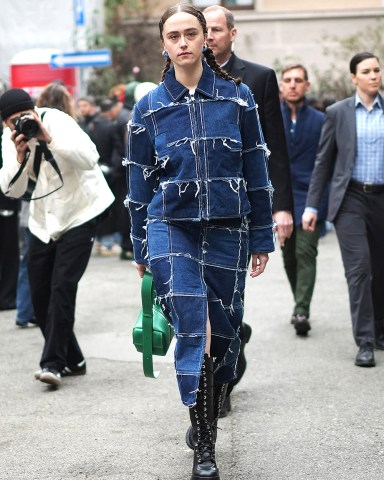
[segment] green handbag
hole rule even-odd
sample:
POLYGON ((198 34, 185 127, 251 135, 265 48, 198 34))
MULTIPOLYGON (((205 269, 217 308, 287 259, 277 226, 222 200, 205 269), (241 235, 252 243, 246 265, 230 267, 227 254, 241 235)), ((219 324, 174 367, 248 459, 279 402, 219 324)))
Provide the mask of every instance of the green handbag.
POLYGON ((158 378, 159 372, 153 372, 153 362, 152 355, 157 355, 164 356, 167 352, 174 334, 173 329, 168 319, 160 306, 156 301, 156 294, 154 289, 152 273, 146 271, 143 276, 141 289, 142 307, 139 316, 133 329, 133 342, 138 352, 143 352, 143 368, 145 377, 158 378))

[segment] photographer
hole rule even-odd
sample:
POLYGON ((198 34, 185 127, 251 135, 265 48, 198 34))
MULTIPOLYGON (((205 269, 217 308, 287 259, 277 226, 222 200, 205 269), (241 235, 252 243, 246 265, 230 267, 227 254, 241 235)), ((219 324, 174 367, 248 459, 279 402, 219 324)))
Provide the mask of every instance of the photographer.
POLYGON ((6 127, 3 134, 3 166, 0 172, 0 187, 7 196, 19 198, 26 194, 29 178, 37 182, 31 197, 29 228, 32 234, 28 267, 33 307, 45 341, 40 364, 41 369, 34 376, 42 382, 58 386, 62 376, 83 374, 86 370, 85 361, 73 331, 77 287, 88 263, 98 223, 103 213, 112 203, 114 198, 97 164, 99 156, 94 144, 70 116, 56 109, 44 108, 35 108, 32 99, 24 90, 15 88, 7 91, 0 97, 0 113, 6 127))

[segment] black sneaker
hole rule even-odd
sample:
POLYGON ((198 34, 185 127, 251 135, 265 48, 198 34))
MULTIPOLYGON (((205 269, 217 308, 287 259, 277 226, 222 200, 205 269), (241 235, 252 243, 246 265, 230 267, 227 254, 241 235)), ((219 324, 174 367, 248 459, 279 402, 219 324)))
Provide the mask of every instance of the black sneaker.
POLYGON ((16 319, 16 326, 20 327, 21 328, 27 328, 29 323, 33 325, 34 326, 38 326, 38 322, 37 321, 34 317, 29 320, 25 322, 18 319, 16 319))
POLYGON ((77 376, 86 374, 86 363, 84 359, 83 361, 74 366, 67 366, 61 371, 61 375, 62 377, 69 376, 77 376))
POLYGON ((57 370, 50 368, 43 368, 39 376, 39 380, 44 383, 46 383, 55 386, 59 386, 61 383, 61 374, 57 370))

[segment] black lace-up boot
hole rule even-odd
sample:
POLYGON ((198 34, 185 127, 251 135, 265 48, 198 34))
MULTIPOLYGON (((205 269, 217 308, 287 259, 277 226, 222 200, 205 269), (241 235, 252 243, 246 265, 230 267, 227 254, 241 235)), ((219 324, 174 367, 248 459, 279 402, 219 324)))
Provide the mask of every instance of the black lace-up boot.
POLYGON ((197 394, 196 405, 189 409, 190 416, 193 432, 195 433, 194 446, 194 460, 191 480, 202 480, 207 479, 216 480, 220 480, 219 470, 216 465, 215 456, 215 437, 214 432, 215 428, 214 405, 213 364, 213 359, 205 355, 199 384, 199 390, 197 394))
MULTIPOLYGON (((218 425, 218 420, 220 416, 222 405, 225 399, 227 390, 228 384, 214 384, 213 389, 214 411, 214 429, 213 431, 214 439, 216 442, 218 425)), ((189 426, 186 433, 185 440, 188 447, 193 450, 195 445, 197 436, 192 426, 189 426)))

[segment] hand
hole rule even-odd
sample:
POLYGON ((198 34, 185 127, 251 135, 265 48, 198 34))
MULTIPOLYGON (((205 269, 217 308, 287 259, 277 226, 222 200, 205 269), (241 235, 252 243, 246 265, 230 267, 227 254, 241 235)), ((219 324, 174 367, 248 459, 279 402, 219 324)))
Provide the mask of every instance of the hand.
POLYGON ((293 221, 292 214, 287 211, 278 211, 273 214, 273 218, 276 224, 275 229, 277 232, 279 240, 281 246, 284 246, 285 239, 291 237, 293 229, 293 221))
MULTIPOLYGON (((38 140, 40 140, 44 141, 49 144, 52 140, 52 138, 48 132, 36 111, 32 111, 24 113, 22 114, 23 120, 27 118, 33 120, 37 123, 39 127, 39 131, 35 138, 38 140)), ((14 131, 15 127, 14 126, 13 121, 7 119, 7 120, 6 124, 14 131)), ((26 143, 25 138, 23 134, 20 134, 20 138, 26 143)))
MULTIPOLYGON (((11 138, 15 144, 17 152, 17 161, 21 164, 23 161, 27 152, 28 146, 28 141, 24 135, 25 134, 21 134, 17 135, 13 121, 7 119, 6 124, 12 131, 11 138)), ((23 118, 29 118, 35 121, 39 126, 39 132, 36 136, 36 139, 44 141, 48 144, 52 142, 52 138, 46 129, 44 125, 35 111, 31 111, 23 114, 23 118)))
POLYGON ((252 254, 252 261, 250 277, 254 278, 258 276, 262 273, 263 273, 266 267, 266 265, 269 260, 269 255, 265 253, 254 253, 256 254, 252 254))
POLYGON ((36 137, 37 140, 41 140, 47 143, 48 145, 52 140, 52 138, 48 132, 40 118, 36 112, 35 111, 29 115, 32 118, 39 124, 40 130, 37 136, 36 137))
POLYGON ((143 278, 144 274, 146 270, 146 265, 142 264, 136 264, 136 270, 138 271, 140 278, 143 278))
POLYGON ((17 135, 16 131, 14 130, 11 135, 11 138, 15 145, 17 153, 17 160, 21 165, 27 153, 28 148, 29 149, 27 141, 25 141, 25 138, 23 134, 21 134, 17 135))
POLYGON ((308 232, 312 232, 315 230, 317 221, 317 214, 314 212, 309 211, 305 211, 302 216, 302 224, 303 230, 308 232))

